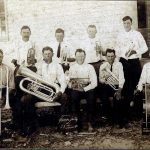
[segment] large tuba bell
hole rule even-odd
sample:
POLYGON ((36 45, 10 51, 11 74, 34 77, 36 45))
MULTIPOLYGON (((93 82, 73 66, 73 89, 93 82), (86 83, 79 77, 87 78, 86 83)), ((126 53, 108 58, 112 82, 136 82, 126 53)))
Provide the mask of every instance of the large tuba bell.
POLYGON ((35 73, 26 67, 24 66, 19 66, 17 71, 17 75, 18 74, 27 78, 22 79, 19 85, 21 90, 23 90, 25 92, 35 96, 38 97, 38 98, 48 102, 53 102, 53 98, 54 99, 57 92, 58 92, 59 86, 55 83, 50 83, 44 80, 43 80, 41 76, 35 73))

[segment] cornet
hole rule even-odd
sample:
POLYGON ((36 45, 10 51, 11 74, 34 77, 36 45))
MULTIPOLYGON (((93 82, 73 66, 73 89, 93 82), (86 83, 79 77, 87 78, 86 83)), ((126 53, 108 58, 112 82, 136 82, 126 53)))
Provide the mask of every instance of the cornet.
POLYGON ((131 41, 129 48, 129 49, 126 53, 125 55, 127 59, 128 59, 131 53, 131 52, 135 46, 136 45, 132 42, 131 41))
POLYGON ((67 52, 68 50, 66 45, 62 50, 61 55, 61 64, 68 65, 68 61, 67 58, 68 57, 67 52))
POLYGON ((100 54, 100 58, 102 56, 102 50, 100 48, 101 48, 101 45, 100 45, 99 41, 97 41, 95 43, 96 56, 98 56, 100 54), (100 50, 99 50, 100 49, 100 50))
POLYGON ((107 84, 111 87, 116 91, 118 90, 118 87, 117 89, 115 85, 117 85, 113 83, 117 83, 118 86, 119 82, 119 81, 115 74, 110 71, 106 66, 103 70, 104 71, 105 71, 110 75, 105 82, 105 84, 107 84))

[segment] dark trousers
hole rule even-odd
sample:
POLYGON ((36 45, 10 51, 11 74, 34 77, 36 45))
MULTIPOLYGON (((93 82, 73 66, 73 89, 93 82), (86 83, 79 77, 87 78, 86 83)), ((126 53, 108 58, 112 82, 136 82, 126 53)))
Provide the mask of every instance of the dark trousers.
POLYGON ((21 76, 19 76, 15 78, 16 88, 16 90, 15 101, 13 101, 12 114, 12 121, 16 128, 18 128, 22 133, 27 134, 31 134, 29 133, 32 127, 33 130, 37 124, 37 119, 36 110, 34 105, 36 100, 36 97, 33 96, 24 92, 20 89, 19 85, 20 81, 24 78, 21 76))
MULTIPOLYGON (((22 132, 27 133, 29 129, 27 128, 31 127, 35 128, 35 127, 37 124, 37 117, 35 105, 36 102, 39 102, 44 101, 32 95, 26 93, 21 90, 19 86, 20 81, 24 78, 20 76, 19 76, 15 78, 16 88, 16 99, 14 103, 13 114, 13 122, 18 128, 22 130, 22 132)), ((59 108, 61 114, 66 114, 68 110, 67 104, 68 102, 67 95, 64 93, 60 99, 59 101, 61 104, 60 110, 59 108)), ((23 85, 26 87, 27 85, 28 84, 23 85)), ((58 111, 57 109, 56 111, 58 111)))
MULTIPOLYGON (((2 88, 2 98, 0 103, 2 108, 5 106, 6 102, 6 96, 7 92, 6 94, 6 88, 2 88)), ((14 106, 15 97, 14 92, 10 92, 12 93, 9 93, 9 104, 12 109, 14 106)))
MULTIPOLYGON (((124 119, 125 121, 124 106, 125 100, 123 98, 119 100, 116 100, 114 96, 115 92, 116 92, 113 88, 106 84, 101 84, 101 88, 100 86, 101 93, 100 97, 102 104, 102 115, 106 116, 108 119, 109 123, 113 124, 116 123, 120 125, 123 125, 125 123, 124 119)), ((116 88, 118 87, 117 85, 116 88)))
POLYGON ((123 91, 124 98, 126 99, 126 105, 125 103, 126 110, 125 108, 127 117, 130 117, 128 116, 130 113, 130 102, 133 101, 136 103, 136 101, 134 101, 134 90, 135 90, 140 78, 141 73, 142 69, 141 67, 140 60, 138 59, 131 59, 127 60, 123 58, 120 58, 120 62, 122 63, 123 67, 124 74, 125 78, 125 81, 123 91))
POLYGON ((78 124, 80 129, 81 125, 81 119, 80 121, 81 117, 80 106, 80 102, 82 98, 86 99, 87 103, 86 111, 87 115, 87 122, 90 122, 92 125, 93 123, 94 120, 93 120, 95 100, 94 90, 91 90, 86 92, 82 92, 74 90, 72 90, 70 91, 72 106, 71 104, 72 108, 72 113, 77 115, 78 119, 78 124))

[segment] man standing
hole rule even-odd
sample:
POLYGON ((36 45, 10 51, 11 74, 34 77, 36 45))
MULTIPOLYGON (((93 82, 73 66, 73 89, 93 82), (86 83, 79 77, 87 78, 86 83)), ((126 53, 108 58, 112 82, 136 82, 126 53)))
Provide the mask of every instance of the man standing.
MULTIPOLYGON (((13 45, 10 52, 8 53, 13 53, 13 59, 16 59, 18 64, 21 65, 19 64, 24 64, 24 62, 26 66, 27 64, 27 60, 28 50, 32 48, 35 49, 35 42, 33 42, 30 38, 31 34, 31 30, 30 30, 29 26, 23 26, 21 29, 20 33, 21 35, 21 39, 20 39, 16 41, 14 41, 13 45)), ((35 52, 36 58, 38 57, 37 54, 38 54, 36 50, 35 52)))
POLYGON ((53 54, 54 56, 53 50, 52 48, 47 46, 48 47, 44 47, 42 51, 43 55, 43 61, 39 62, 37 65, 37 74, 41 75, 43 80, 47 81, 47 82, 53 86, 55 86, 56 90, 56 98, 53 100, 61 103, 61 114, 66 114, 67 112, 67 97, 65 93, 64 93, 67 86, 66 84, 65 77, 62 66, 61 65, 57 63, 52 60, 53 54))
POLYGON ((89 131, 93 130, 92 126, 94 114, 94 105, 95 99, 94 90, 97 85, 97 78, 96 73, 92 65, 85 63, 84 63, 86 55, 85 51, 81 49, 77 49, 75 53, 76 63, 70 66, 69 73, 70 80, 69 83, 69 88, 71 88, 70 95, 71 95, 72 107, 72 111, 73 115, 77 115, 78 119, 78 123, 79 131, 81 130, 80 109, 80 100, 83 98, 85 98, 87 102, 87 109, 86 111, 87 115, 88 129, 89 131))
POLYGON ((57 30, 56 28, 55 35, 56 41, 53 41, 53 43, 51 43, 51 45, 54 51, 53 61, 58 63, 62 63, 61 64, 70 62, 75 61, 74 56, 74 52, 71 46, 66 40, 64 37, 65 36, 64 31, 63 29, 59 28, 57 30))
POLYGON ((97 32, 96 26, 94 25, 89 25, 87 29, 88 37, 84 39, 81 43, 81 48, 85 50, 86 51, 86 55, 85 62, 88 63, 92 64, 93 65, 95 69, 97 74, 99 74, 99 68, 101 60, 103 60, 106 58, 103 56, 104 50, 103 52, 102 45, 100 39, 96 36, 97 32), (97 66, 98 64, 98 68, 97 66))
POLYGON ((136 88, 136 84, 137 86, 140 77, 142 68, 141 67, 140 61, 141 55, 145 53, 148 49, 148 48, 144 39, 141 33, 132 29, 132 19, 130 16, 126 16, 121 20, 123 20, 123 24, 125 31, 119 34, 117 38, 116 47, 115 49, 117 57, 118 57, 123 66, 125 78, 124 93, 124 95, 126 99, 128 102, 128 109, 129 111, 130 102, 133 101, 133 97, 134 91, 136 88))

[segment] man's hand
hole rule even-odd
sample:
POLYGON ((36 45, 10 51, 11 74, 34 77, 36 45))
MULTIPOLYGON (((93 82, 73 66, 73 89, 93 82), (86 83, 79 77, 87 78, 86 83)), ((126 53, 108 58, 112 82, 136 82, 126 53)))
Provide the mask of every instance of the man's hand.
POLYGON ((129 55, 128 57, 130 57, 132 55, 138 53, 134 50, 132 50, 129 55))
POLYGON ((123 88, 119 88, 118 90, 114 95, 117 100, 120 100, 122 97, 122 93, 121 95, 122 89, 123 88))
POLYGON ((81 92, 85 92, 84 91, 83 87, 79 86, 77 90, 81 92))
POLYGON ((10 62, 12 63, 16 66, 15 67, 17 66, 17 61, 18 60, 14 59, 10 62))
POLYGON ((107 79, 112 75, 110 73, 106 72, 105 73, 104 77, 107 82, 107 79))
POLYGON ((127 51, 125 55, 129 57, 132 55, 138 53, 134 50, 129 51, 131 52, 128 51, 128 53, 127 51))
POLYGON ((102 47, 98 45, 96 45, 95 50, 96 50, 96 54, 100 54, 102 51, 102 47))
POLYGON ((59 102, 60 99, 62 95, 62 92, 60 90, 57 94, 56 92, 55 98, 54 96, 53 102, 59 102))
POLYGON ((134 95, 138 95, 142 92, 141 91, 137 89, 134 91, 134 95))

